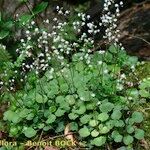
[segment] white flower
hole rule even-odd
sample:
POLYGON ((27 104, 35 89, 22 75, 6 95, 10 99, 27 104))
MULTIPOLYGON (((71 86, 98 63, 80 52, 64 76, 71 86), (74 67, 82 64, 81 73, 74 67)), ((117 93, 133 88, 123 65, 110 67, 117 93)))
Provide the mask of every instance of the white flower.
POLYGON ((90 19, 90 15, 87 15, 87 19, 90 19))
POLYGON ((104 74, 107 74, 108 72, 108 70, 106 68, 104 71, 104 74))
POLYGON ((48 19, 44 22, 49 23, 49 19, 48 19))
POLYGON ((104 54, 106 52, 104 50, 100 50, 99 53, 100 54, 104 54))
POLYGON ((58 6, 56 6, 56 9, 59 10, 61 8, 58 6))
POLYGON ((38 32, 40 30, 37 28, 35 28, 35 32, 38 32))
POLYGON ((98 61, 98 64, 101 65, 102 63, 102 61, 98 61))
POLYGON ((81 100, 86 100, 82 97, 80 97, 81 100))
POLYGON ((32 20, 31 25, 34 25, 36 23, 33 21, 32 20))
POLYGON ((90 95, 93 97, 95 97, 95 94, 93 93, 90 95))
POLYGON ((0 81, 0 85, 3 85, 3 83, 4 82, 0 81))
POLYGON ((28 30, 27 29, 26 34, 30 34, 30 31, 28 30))
POLYGON ((120 1, 120 5, 123 6, 123 1, 120 1))

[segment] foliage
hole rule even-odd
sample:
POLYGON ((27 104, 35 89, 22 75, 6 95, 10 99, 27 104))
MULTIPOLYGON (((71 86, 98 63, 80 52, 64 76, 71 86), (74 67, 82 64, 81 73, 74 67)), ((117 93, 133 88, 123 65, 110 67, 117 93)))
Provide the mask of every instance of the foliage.
POLYGON ((14 25, 14 23, 12 19, 5 20, 1 12, 0 13, 0 40, 1 40, 9 36, 9 35, 12 31, 12 29, 14 25))
MULTIPOLYGON (((11 62, 9 54, 2 46, 0 55, 7 56, 5 60, 2 59, 3 71, 0 75, 0 84, 1 96, 3 100, 9 100, 9 109, 3 113, 3 119, 7 125, 9 136, 18 139, 21 137, 29 139, 33 138, 42 131, 46 133, 52 132, 55 134, 62 134, 69 122, 71 130, 78 136, 78 140, 83 142, 91 149, 97 147, 101 149, 105 149, 106 145, 117 145, 117 148, 124 149, 132 149, 137 141, 144 139, 144 131, 141 127, 144 118, 142 112, 134 110, 135 104, 140 103, 140 99, 147 100, 149 97, 149 77, 141 81, 137 78, 135 70, 139 63, 137 57, 127 55, 122 45, 118 43, 117 34, 111 36, 106 31, 106 36, 110 42, 107 46, 106 50, 96 50, 93 37, 100 32, 99 27, 92 22, 87 23, 88 33, 82 32, 81 28, 85 25, 87 20, 91 18, 82 13, 76 15, 63 22, 59 22, 58 18, 54 18, 55 24, 51 33, 44 27, 38 27, 33 19, 39 13, 46 9, 48 3, 42 2, 31 11, 31 14, 24 14, 16 21, 25 32, 25 37, 18 41, 16 52, 17 58, 11 62), (132 80, 130 74, 133 74, 137 83, 132 80)), ((58 14, 66 16, 69 14, 69 11, 65 11, 57 5, 58 14)), ((111 30, 116 28, 114 27, 110 29, 105 19, 102 22, 104 26, 111 30)), ((45 20, 44 23, 49 23, 49 20, 45 20)), ((111 19, 112 23, 117 22, 111 19)))
MULTIPOLYGON (((118 71, 114 72, 114 68, 112 68, 113 58, 111 64, 109 60, 105 59, 101 56, 113 54, 108 51, 103 54, 96 52, 90 55, 92 67, 85 62, 80 60, 81 53, 73 54, 72 59, 73 61, 69 63, 69 67, 59 68, 60 66, 55 67, 55 70, 45 72, 43 77, 34 81, 34 84, 28 79, 25 86, 26 91, 19 91, 12 95, 10 95, 11 107, 4 114, 4 119, 8 122, 10 130, 10 136, 14 137, 14 136, 18 137, 23 134, 29 138, 34 137, 36 133, 42 129, 45 131, 56 129, 54 132, 62 132, 67 124, 67 122, 76 123, 77 127, 75 130, 79 133, 81 139, 87 139, 86 141, 88 146, 93 145, 100 147, 102 147, 108 142, 113 141, 117 143, 122 143, 130 147, 133 143, 134 139, 143 139, 144 135, 144 131, 138 128, 137 124, 141 123, 143 120, 143 115, 139 112, 132 112, 127 106, 127 102, 128 102, 126 93, 124 94, 124 90, 117 89, 118 71), (60 122, 65 125, 60 130, 60 122), (103 63, 98 66, 97 62, 102 61, 103 63), (107 69, 109 73, 103 73, 107 69), (63 119, 65 115, 65 120, 63 119)), ((125 62, 129 60, 129 56, 125 55, 124 60, 119 60, 117 67, 118 70, 124 70, 127 66, 125 62)), ((120 50, 118 54, 126 53, 120 50)))

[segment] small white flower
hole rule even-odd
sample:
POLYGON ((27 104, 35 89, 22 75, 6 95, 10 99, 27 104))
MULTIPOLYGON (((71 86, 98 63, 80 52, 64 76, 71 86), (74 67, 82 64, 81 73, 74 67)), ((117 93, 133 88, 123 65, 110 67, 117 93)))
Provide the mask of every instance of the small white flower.
POLYGON ((87 19, 90 19, 90 15, 87 15, 87 19))
POLYGON ((49 23, 49 19, 48 19, 44 22, 49 23))
POLYGON ((33 21, 32 20, 31 25, 34 25, 36 23, 33 21))
POLYGON ((109 71, 105 69, 104 72, 104 74, 107 74, 108 72, 109 71))
POLYGON ((24 39, 19 40, 23 43, 24 41, 24 39))
POLYGON ((4 82, 0 81, 0 85, 3 85, 3 83, 4 82))
POLYGON ((28 30, 27 29, 26 34, 30 34, 30 31, 28 30))
POLYGON ((35 32, 38 32, 40 30, 37 28, 35 28, 35 32))
POLYGON ((120 1, 120 5, 123 6, 123 1, 120 1))
POLYGON ((100 54, 104 54, 106 52, 104 50, 100 50, 99 53, 100 54))
POLYGON ((101 65, 102 63, 102 61, 98 61, 98 64, 101 65))
POLYGON ((93 93, 90 95, 93 97, 95 97, 95 94, 93 93))
POLYGON ((82 97, 80 97, 81 100, 86 100, 82 97))

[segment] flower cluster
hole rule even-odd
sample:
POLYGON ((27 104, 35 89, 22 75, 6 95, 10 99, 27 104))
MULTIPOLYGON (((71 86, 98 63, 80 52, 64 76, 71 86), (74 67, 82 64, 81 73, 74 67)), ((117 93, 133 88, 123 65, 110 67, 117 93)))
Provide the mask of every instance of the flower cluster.
MULTIPOLYGON (((55 25, 51 28, 53 29, 51 32, 41 28, 37 27, 35 22, 31 21, 24 29, 24 36, 19 42, 20 44, 16 51, 18 55, 17 60, 12 64, 14 73, 16 76, 18 72, 21 76, 20 81, 23 82, 25 78, 27 78, 26 74, 33 71, 37 76, 42 72, 44 72, 49 69, 52 65, 53 59, 57 60, 60 64, 60 68, 62 68, 66 65, 66 61, 70 61, 70 56, 77 52, 81 52, 85 55, 80 55, 80 60, 84 61, 91 67, 92 67, 90 54, 93 52, 94 46, 94 35, 100 33, 100 29, 98 25, 96 25, 93 21, 90 21, 91 16, 83 13, 77 13, 77 14, 74 20, 66 21, 71 11, 65 10, 61 7, 57 6, 56 10, 61 17, 55 17, 53 20, 55 25), (81 28, 85 26, 87 27, 87 32, 83 32, 81 28), (64 20, 59 19, 64 15, 64 20)), ((112 0, 105 0, 103 14, 101 18, 102 23, 98 24, 106 27, 105 34, 104 38, 107 38, 110 43, 117 43, 119 35, 119 30, 116 30, 117 25, 116 22, 120 12, 119 7, 123 5, 123 3, 117 4, 112 0), (116 9, 114 13, 110 11, 110 6, 115 5, 116 9)), ((15 84, 14 79, 18 77, 12 77, 7 84, 12 91, 15 84)), ((50 23, 50 19, 44 20, 44 24, 49 25, 50 23)), ((106 52, 103 50, 99 50, 99 55, 102 55, 106 52)), ((104 74, 107 74, 109 72, 106 70, 104 70, 104 74)), ((100 65, 104 62, 96 62, 100 65)), ((7 69, 4 74, 6 75, 8 74, 7 69)))
POLYGON ((119 32, 121 31, 117 30, 117 17, 120 16, 120 11, 119 7, 121 6, 121 7, 123 6, 123 2, 121 0, 119 4, 116 4, 114 0, 105 0, 104 5, 103 14, 101 18, 102 22, 102 26, 103 25, 106 27, 105 34, 104 38, 109 39, 107 40, 111 43, 118 43, 119 41, 118 39, 120 36, 119 32), (115 13, 110 10, 111 5, 112 6, 114 5, 116 9, 115 8, 115 13))

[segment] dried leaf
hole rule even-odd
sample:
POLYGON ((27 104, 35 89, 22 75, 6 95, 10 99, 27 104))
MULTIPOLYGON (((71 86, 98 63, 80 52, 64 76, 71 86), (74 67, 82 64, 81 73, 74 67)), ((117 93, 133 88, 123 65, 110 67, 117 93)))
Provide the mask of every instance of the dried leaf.
POLYGON ((64 133, 65 137, 69 140, 71 140, 71 142, 74 142, 74 138, 72 133, 70 131, 70 123, 68 123, 65 128, 64 133))

